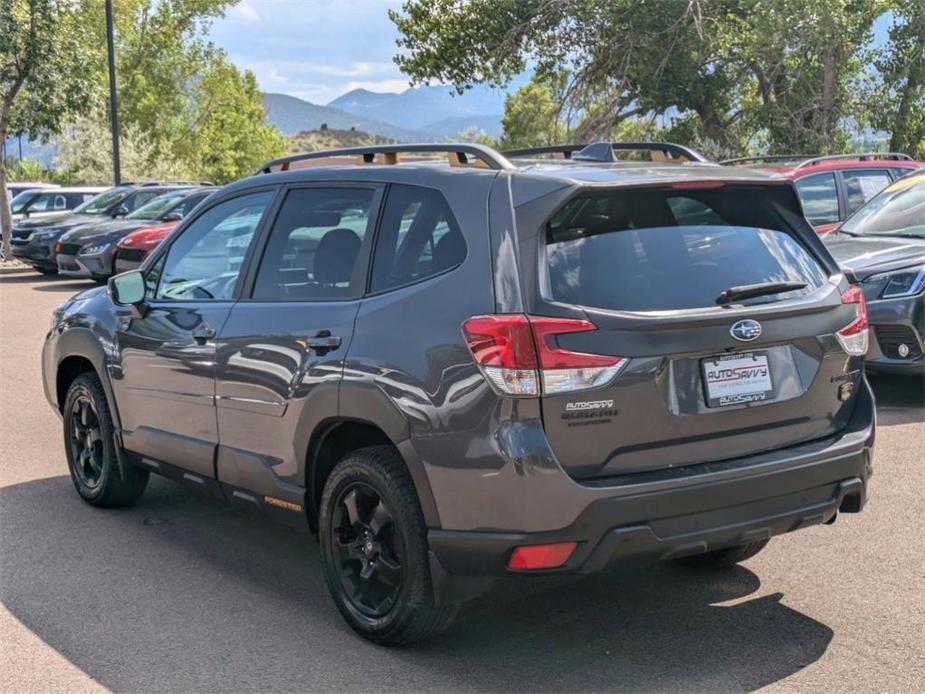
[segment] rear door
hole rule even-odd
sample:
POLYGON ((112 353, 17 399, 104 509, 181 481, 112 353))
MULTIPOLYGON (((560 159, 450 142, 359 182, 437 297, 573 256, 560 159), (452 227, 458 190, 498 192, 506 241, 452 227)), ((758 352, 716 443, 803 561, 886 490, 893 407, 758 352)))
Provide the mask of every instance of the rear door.
POLYGON ((544 374, 543 418, 549 440, 562 465, 575 477, 610 476, 684 466, 748 455, 829 435, 843 427, 850 410, 840 385, 860 377, 860 358, 847 356, 833 335, 854 320, 856 308, 841 303, 844 289, 829 278, 838 272, 802 220, 799 206, 790 186, 746 186, 710 182, 677 188, 597 191, 579 194, 560 207, 543 227, 539 246, 540 272, 530 314, 589 320, 589 329, 543 336, 547 347, 572 352, 620 358, 618 374, 589 389, 572 390, 563 374, 544 374), (717 301, 726 289, 772 282, 790 282, 803 287, 752 298, 717 301))
POLYGON ((218 350, 217 404, 220 444, 217 476, 223 482, 296 505, 302 504, 300 473, 308 445, 308 436, 320 421, 337 413, 339 384, 359 305, 365 288, 370 246, 382 189, 374 185, 352 184, 348 186, 328 185, 288 189, 273 224, 247 296, 235 305, 220 334, 218 350))

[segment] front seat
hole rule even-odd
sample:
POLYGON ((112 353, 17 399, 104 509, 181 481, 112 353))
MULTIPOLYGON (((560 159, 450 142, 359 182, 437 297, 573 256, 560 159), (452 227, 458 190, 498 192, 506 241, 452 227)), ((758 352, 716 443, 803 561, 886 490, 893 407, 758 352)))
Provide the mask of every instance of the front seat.
POLYGON ((345 228, 335 228, 325 233, 315 251, 313 263, 313 280, 319 284, 318 291, 320 296, 338 297, 347 293, 362 242, 358 234, 352 230, 345 228))

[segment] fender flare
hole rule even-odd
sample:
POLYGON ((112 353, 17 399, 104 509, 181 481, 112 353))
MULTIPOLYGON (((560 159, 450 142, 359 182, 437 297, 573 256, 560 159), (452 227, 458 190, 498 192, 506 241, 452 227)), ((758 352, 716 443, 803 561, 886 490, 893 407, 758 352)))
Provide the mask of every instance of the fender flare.
POLYGON ((305 467, 302 473, 306 490, 311 492, 314 475, 313 449, 321 443, 331 425, 341 422, 353 422, 370 425, 382 431, 401 456, 414 484, 426 523, 429 528, 441 527, 430 483, 425 468, 410 439, 410 428, 408 420, 395 403, 379 388, 370 383, 345 380, 340 383, 338 416, 325 419, 315 427, 305 448, 306 452, 305 467))
POLYGON ((106 395, 114 427, 121 434, 121 422, 111 380, 107 358, 96 334, 86 327, 74 327, 62 333, 56 341, 54 351, 54 369, 53 378, 47 383, 50 393, 55 396, 57 408, 59 412, 64 403, 57 402, 57 381, 60 364, 67 358, 76 356, 85 358, 92 364, 101 382, 106 395))

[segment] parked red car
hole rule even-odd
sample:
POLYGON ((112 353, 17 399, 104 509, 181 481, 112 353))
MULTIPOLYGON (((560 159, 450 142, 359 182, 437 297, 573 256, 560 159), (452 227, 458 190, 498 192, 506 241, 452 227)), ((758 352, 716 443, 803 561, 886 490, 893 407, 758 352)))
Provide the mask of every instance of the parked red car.
POLYGON ((733 159, 719 162, 724 165, 771 169, 790 178, 795 182, 807 219, 820 235, 836 228, 855 211, 892 182, 911 172, 925 167, 925 163, 916 161, 907 155, 899 153, 866 153, 862 154, 820 156, 782 155, 733 159))
POLYGON ((140 266, 149 253, 155 249, 179 224, 179 220, 175 220, 141 228, 127 235, 118 242, 115 249, 114 264, 115 273, 119 273, 134 269, 140 266))

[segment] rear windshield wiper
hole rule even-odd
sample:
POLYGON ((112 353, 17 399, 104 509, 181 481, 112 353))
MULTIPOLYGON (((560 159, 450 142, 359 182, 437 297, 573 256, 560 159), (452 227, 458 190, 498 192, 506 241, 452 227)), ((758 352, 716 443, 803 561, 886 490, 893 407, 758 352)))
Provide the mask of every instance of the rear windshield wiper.
POLYGON ((719 305, 725 305, 730 303, 735 300, 741 300, 761 296, 797 290, 805 288, 808 283, 791 281, 792 282, 771 282, 748 285, 735 286, 725 290, 716 298, 715 303, 719 305))

